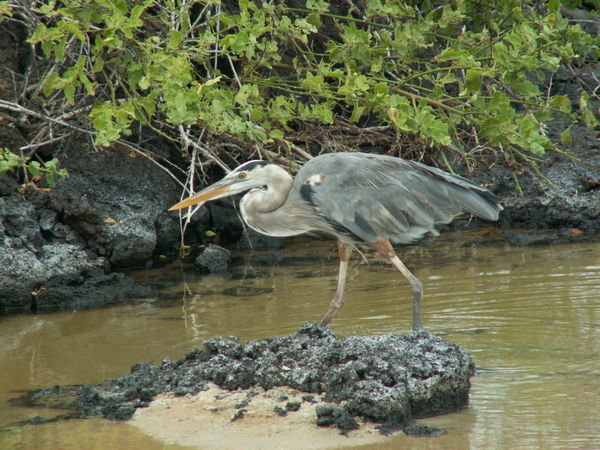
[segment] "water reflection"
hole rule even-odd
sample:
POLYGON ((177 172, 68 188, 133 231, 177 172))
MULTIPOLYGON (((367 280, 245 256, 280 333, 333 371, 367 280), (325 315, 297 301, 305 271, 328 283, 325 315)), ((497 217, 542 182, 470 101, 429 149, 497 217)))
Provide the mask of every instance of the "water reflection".
MULTIPOLYGON (((384 448, 412 447, 425 448, 599 447, 600 443, 600 297, 600 244, 577 244, 522 248, 462 245, 457 235, 443 235, 432 247, 407 247, 400 256, 425 284, 423 322, 426 328, 471 351, 481 371, 473 380, 470 409, 421 422, 448 429, 447 435, 433 439, 394 437, 384 448)), ((161 360, 164 356, 181 357, 185 351, 216 335, 236 335, 244 340, 294 332, 303 322, 320 320, 335 289, 337 258, 333 242, 298 241, 280 252, 286 257, 280 264, 270 267, 248 258, 230 278, 197 275, 190 268, 177 265, 135 274, 156 286, 156 296, 131 305, 102 310, 0 318, 0 424, 5 425, 36 415, 49 416, 57 412, 10 407, 5 402, 20 390, 52 386, 57 384, 99 381, 126 373, 133 362, 161 360)), ((410 293, 403 278, 388 265, 368 258, 369 263, 356 259, 349 269, 347 303, 331 325, 338 335, 404 333, 410 331, 411 315, 410 293)), ((117 435, 135 447, 159 448, 158 443, 141 436, 127 425, 97 421, 45 425, 5 428, 0 433, 0 442, 15 448, 36 448, 44 438, 55 447, 68 448, 76 436, 107 443, 117 435)))

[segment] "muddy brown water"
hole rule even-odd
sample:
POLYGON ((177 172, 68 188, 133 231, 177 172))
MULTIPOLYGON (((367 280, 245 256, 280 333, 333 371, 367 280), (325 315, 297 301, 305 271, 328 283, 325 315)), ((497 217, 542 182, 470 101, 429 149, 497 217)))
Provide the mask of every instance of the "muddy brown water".
MULTIPOLYGON (((410 438, 400 433, 384 443, 364 448, 552 448, 600 448, 600 243, 570 244, 516 248, 501 245, 471 246, 460 233, 446 233, 431 247, 408 247, 399 254, 425 285, 423 322, 426 329, 462 346, 473 354, 480 372, 472 380, 470 407, 460 412, 417 421, 426 425, 445 428, 447 434, 434 438, 410 438)), ((199 275, 176 264, 133 274, 140 280, 155 283, 158 296, 111 309, 0 317, 0 448, 179 448, 150 437, 128 423, 112 422, 98 418, 32 425, 18 423, 36 416, 53 417, 61 411, 15 407, 7 402, 23 391, 61 384, 97 382, 128 373, 132 362, 160 361, 166 356, 178 358, 210 337, 235 335, 245 340, 295 332, 306 321, 320 319, 335 288, 337 264, 333 241, 296 240, 280 251, 287 258, 281 266, 269 267, 250 262, 238 267, 233 279, 199 275)), ((349 271, 347 303, 331 326, 339 336, 409 332, 411 320, 410 295, 404 279, 387 265, 367 255, 368 264, 355 256, 349 271)))

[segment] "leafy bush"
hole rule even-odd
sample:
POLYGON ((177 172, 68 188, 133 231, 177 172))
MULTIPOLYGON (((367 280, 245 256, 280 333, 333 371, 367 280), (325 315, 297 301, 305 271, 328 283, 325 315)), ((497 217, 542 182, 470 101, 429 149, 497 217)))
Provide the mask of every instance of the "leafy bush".
POLYGON ((58 169, 59 161, 56 157, 42 163, 36 161, 32 161, 28 158, 14 154, 13 152, 5 148, 0 148, 0 175, 16 169, 21 169, 26 180, 44 178, 50 187, 54 187, 56 183, 56 176, 63 178, 69 177, 67 169, 58 169))
MULTIPOLYGON (((133 127, 141 124, 199 154, 200 161, 220 162, 218 151, 200 143, 214 135, 242 141, 250 153, 256 148, 266 156, 289 151, 302 124, 312 123, 322 126, 340 124, 369 132, 374 126, 388 134, 404 136, 423 145, 459 151, 466 156, 471 148, 493 148, 510 161, 530 161, 556 147, 546 134, 546 123, 558 116, 595 127, 598 122, 589 105, 590 93, 583 91, 576 105, 565 95, 550 95, 553 74, 562 65, 572 66, 598 56, 598 41, 562 16, 559 1, 490 0, 486 2, 361 0, 344 2, 312 0, 279 4, 257 1, 133 0, 64 0, 60 2, 34 2, 37 22, 29 39, 52 62, 44 72, 40 91, 52 100, 58 111, 78 111, 90 116, 96 145, 105 146, 131 135, 133 127)), ((568 127, 562 139, 569 140, 568 127)))

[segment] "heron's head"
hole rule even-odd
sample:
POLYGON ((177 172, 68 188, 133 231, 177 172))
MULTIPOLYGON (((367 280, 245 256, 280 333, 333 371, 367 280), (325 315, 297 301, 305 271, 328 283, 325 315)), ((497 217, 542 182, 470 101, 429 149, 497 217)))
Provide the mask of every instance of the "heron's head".
POLYGON ((257 160, 253 160, 245 163, 235 169, 219 181, 193 195, 170 207, 169 211, 179 210, 180 209, 213 200, 241 193, 252 189, 265 187, 268 183, 270 179, 271 169, 279 167, 265 161, 257 160))

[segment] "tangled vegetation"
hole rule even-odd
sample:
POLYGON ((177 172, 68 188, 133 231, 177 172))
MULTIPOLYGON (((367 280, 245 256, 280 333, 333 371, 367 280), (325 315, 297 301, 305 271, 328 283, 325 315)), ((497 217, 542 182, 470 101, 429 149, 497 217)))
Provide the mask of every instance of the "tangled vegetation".
MULTIPOLYGON (((561 15, 561 1, 507 0, 470 1, 310 0, 275 2, 255 0, 92 0, 32 1, 13 0, 0 2, 0 12, 5 19, 20 22, 27 30, 33 58, 22 82, 31 84, 12 102, 2 101, 0 108, 33 114, 39 128, 27 151, 53 144, 74 131, 87 133, 98 147, 119 143, 144 154, 143 137, 148 129, 183 148, 192 163, 190 175, 213 164, 225 167, 224 157, 240 160, 258 156, 293 163, 310 157, 317 145, 338 146, 384 145, 391 152, 411 152, 435 147, 443 158, 459 155, 468 166, 476 155, 492 155, 515 167, 525 162, 534 165, 545 152, 559 148, 546 134, 546 125, 557 116, 595 128, 598 121, 589 104, 597 92, 582 89, 578 99, 552 94, 553 75, 561 66, 569 69, 598 58, 598 39, 561 15), (33 106, 44 103, 43 114, 33 106)), ((570 140, 568 125, 559 139, 565 144, 570 140)))
POLYGON ((41 163, 28 157, 17 155, 6 148, 0 148, 0 176, 12 170, 22 170, 26 181, 38 179, 44 176, 47 183, 50 187, 54 187, 56 183, 55 178, 58 176, 63 178, 68 176, 67 169, 58 169, 59 160, 56 157, 41 163))

